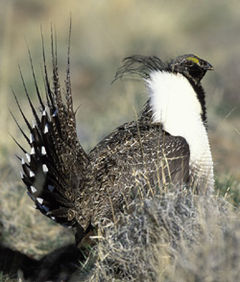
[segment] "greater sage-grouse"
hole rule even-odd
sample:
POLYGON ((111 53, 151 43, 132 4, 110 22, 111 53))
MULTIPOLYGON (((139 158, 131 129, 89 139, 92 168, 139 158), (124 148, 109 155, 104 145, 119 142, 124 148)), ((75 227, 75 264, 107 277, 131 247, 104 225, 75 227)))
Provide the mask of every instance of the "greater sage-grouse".
POLYGON ((30 134, 26 134, 15 120, 31 149, 29 153, 21 145, 17 143, 25 154, 25 158, 21 158, 23 172, 21 176, 28 190, 28 194, 42 213, 53 220, 63 225, 78 228, 78 241, 94 227, 106 218, 113 220, 116 215, 131 203, 132 199, 138 195, 149 194, 154 195, 156 190, 170 184, 193 187, 199 192, 205 192, 212 191, 214 185, 213 166, 206 126, 205 94, 201 84, 201 80, 207 71, 214 69, 208 62, 192 54, 184 55, 165 63, 157 57, 136 55, 125 58, 122 66, 116 74, 115 79, 120 78, 127 74, 139 75, 145 82, 149 97, 143 110, 136 121, 129 122, 120 126, 107 136, 93 149, 89 153, 85 152, 78 140, 76 129, 75 113, 73 109, 70 75, 69 45, 68 47, 67 66, 64 92, 60 85, 57 61, 57 53, 52 35, 51 51, 53 72, 51 80, 47 69, 44 44, 42 44, 43 52, 44 79, 46 92, 46 103, 39 89, 30 52, 29 53, 36 93, 39 103, 40 115, 33 105, 22 75, 20 71, 27 98, 36 123, 32 126, 24 113, 15 95, 16 101, 30 134))

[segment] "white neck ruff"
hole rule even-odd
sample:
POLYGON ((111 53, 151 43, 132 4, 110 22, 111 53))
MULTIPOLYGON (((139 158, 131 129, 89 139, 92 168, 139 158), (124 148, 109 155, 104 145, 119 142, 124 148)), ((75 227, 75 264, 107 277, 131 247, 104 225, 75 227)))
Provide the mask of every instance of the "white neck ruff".
POLYGON ((145 80, 149 90, 150 98, 150 103, 153 113, 153 122, 160 122, 162 125, 164 130, 174 136, 180 136, 184 138, 189 145, 190 151, 190 173, 194 173, 201 183, 202 184, 204 178, 205 179, 206 189, 212 190, 214 185, 213 174, 213 165, 211 153, 206 129, 201 119, 202 107, 193 88, 188 80, 182 74, 175 74, 167 72, 155 71, 150 74, 150 79, 145 80))

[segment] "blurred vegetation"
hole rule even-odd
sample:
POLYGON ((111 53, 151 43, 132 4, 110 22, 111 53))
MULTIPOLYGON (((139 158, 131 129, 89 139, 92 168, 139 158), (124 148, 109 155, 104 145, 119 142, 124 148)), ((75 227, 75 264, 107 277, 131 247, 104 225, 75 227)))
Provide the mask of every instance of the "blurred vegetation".
MULTIPOLYGON (((35 94, 28 60, 27 45, 31 50, 36 69, 37 76, 43 91, 40 29, 41 25, 47 46, 49 42, 51 22, 56 27, 58 42, 59 64, 64 79, 67 45, 67 37, 70 15, 72 16, 73 26, 71 48, 71 73, 75 108, 79 107, 77 112, 78 132, 82 144, 87 150, 91 148, 105 135, 121 123, 134 118, 146 99, 146 94, 142 83, 138 81, 121 81, 111 84, 112 79, 123 58, 133 54, 157 55, 164 60, 186 53, 194 53, 207 60, 214 66, 215 72, 208 73, 203 83, 207 96, 210 141, 212 149, 217 179, 217 186, 221 194, 230 194, 230 199, 238 207, 240 190, 240 171, 239 167, 240 151, 240 95, 239 91, 240 63, 240 3, 234 0, 190 1, 179 2, 175 0, 167 1, 122 0, 108 1, 104 0, 98 1, 88 0, 76 1, 50 0, 0 0, 0 116, 0 220, 4 226, 1 238, 2 242, 38 258, 62 244, 74 240, 68 231, 52 223, 38 212, 32 209, 32 203, 27 197, 19 176, 20 166, 15 156, 18 150, 10 135, 16 137, 19 141, 24 142, 16 125, 10 117, 9 109, 15 113, 21 125, 23 124, 11 93, 13 87, 28 117, 32 117, 26 101, 18 70, 18 64, 20 64, 30 93, 35 100, 35 94)), ((0 281, 4 281, 0 273, 0 281)))

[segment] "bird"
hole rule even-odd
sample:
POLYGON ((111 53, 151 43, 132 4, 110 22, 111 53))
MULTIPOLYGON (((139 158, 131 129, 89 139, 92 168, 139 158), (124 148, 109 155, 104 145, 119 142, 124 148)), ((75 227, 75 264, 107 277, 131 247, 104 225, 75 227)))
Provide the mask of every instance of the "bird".
POLYGON ((71 32, 69 32, 67 59, 67 66, 64 91, 60 81, 57 60, 57 49, 52 32, 51 38, 52 80, 47 67, 45 46, 43 35, 42 42, 43 74, 45 87, 45 99, 41 93, 35 73, 31 52, 29 50, 29 57, 35 90, 39 105, 37 109, 33 104, 20 68, 20 74, 27 99, 35 121, 32 126, 22 109, 15 92, 13 92, 18 108, 27 127, 28 133, 24 131, 13 113, 12 115, 18 127, 30 148, 26 149, 14 138, 24 155, 18 156, 22 167, 21 178, 27 189, 27 193, 34 202, 40 212, 52 220, 74 230, 77 243, 81 242, 86 235, 108 220, 117 222, 118 214, 125 210, 131 210, 131 202, 137 197, 144 197, 153 196, 158 189, 163 189, 168 185, 193 187, 199 193, 211 193, 214 188, 213 162, 208 138, 205 96, 205 92, 201 84, 202 79, 208 70, 213 70, 212 64, 193 54, 185 54, 165 62, 156 56, 133 55, 124 59, 122 65, 116 73, 114 81, 129 76, 136 75, 145 82, 148 99, 136 120, 124 123, 104 138, 88 153, 83 149, 77 136, 75 112, 73 108, 70 68, 70 42, 71 32))

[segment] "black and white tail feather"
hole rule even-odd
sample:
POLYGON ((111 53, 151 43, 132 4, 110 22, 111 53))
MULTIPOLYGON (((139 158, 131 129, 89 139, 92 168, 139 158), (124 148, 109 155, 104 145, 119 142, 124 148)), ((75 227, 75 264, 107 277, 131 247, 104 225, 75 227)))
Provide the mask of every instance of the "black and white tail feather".
POLYGON ((57 45, 53 30, 51 27, 51 46, 52 68, 52 85, 51 85, 47 68, 44 41, 42 33, 42 46, 43 68, 46 97, 46 104, 41 95, 35 73, 32 58, 29 50, 29 58, 36 92, 40 108, 40 115, 33 105, 20 68, 20 74, 25 92, 35 121, 32 126, 22 110, 22 109, 15 93, 13 92, 17 105, 30 133, 29 137, 20 126, 16 118, 12 115, 20 130, 30 147, 30 150, 27 150, 15 140, 15 141, 25 155, 25 158, 20 158, 22 167, 21 177, 27 188, 27 192, 31 199, 35 202, 36 206, 42 213, 58 223, 68 226, 74 226, 76 223, 74 204, 77 199, 79 191, 83 190, 84 184, 84 177, 89 161, 87 155, 81 146, 77 137, 75 115, 73 108, 70 75, 70 49, 71 23, 70 23, 68 44, 66 77, 65 82, 65 89, 62 90, 59 79, 57 57, 57 45))

